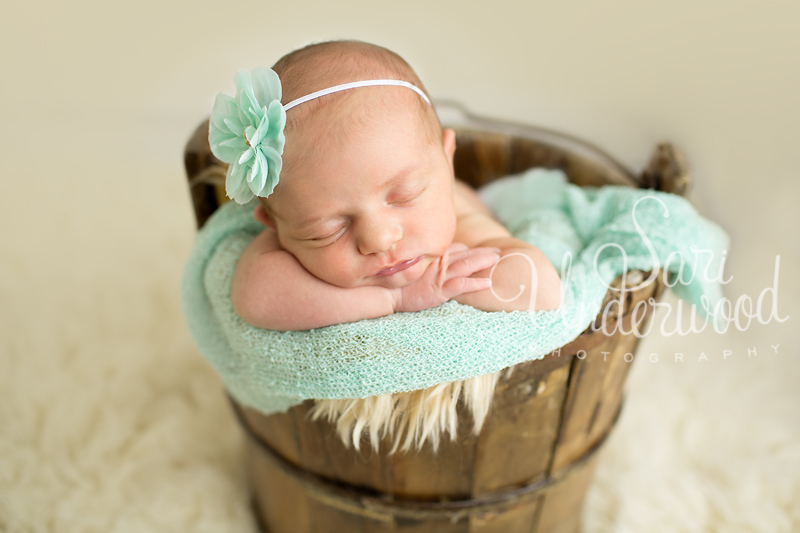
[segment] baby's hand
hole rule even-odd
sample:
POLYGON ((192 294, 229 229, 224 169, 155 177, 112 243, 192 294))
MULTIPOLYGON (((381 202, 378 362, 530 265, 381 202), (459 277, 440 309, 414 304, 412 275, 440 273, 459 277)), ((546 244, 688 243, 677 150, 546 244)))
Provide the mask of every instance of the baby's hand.
POLYGON ((491 284, 490 278, 469 278, 473 273, 492 267, 499 259, 499 249, 478 247, 471 249, 460 243, 452 243, 445 253, 430 264, 420 279, 410 285, 397 289, 395 312, 412 312, 432 308, 460 295, 489 288, 491 284))

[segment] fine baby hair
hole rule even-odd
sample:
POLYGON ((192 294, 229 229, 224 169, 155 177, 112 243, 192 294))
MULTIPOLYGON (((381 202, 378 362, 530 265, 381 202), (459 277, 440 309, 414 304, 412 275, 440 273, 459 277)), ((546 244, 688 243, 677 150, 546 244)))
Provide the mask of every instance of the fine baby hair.
POLYGON ((226 181, 226 194, 241 205, 256 197, 267 199, 279 181, 284 162, 283 157, 286 136, 284 130, 295 130, 300 119, 296 110, 294 119, 287 122, 287 110, 306 104, 305 117, 318 111, 319 101, 316 106, 307 104, 315 100, 344 91, 366 87, 387 86, 403 87, 416 92, 424 103, 419 109, 424 114, 431 113, 437 128, 438 123, 430 100, 410 66, 394 53, 378 46, 352 41, 341 41, 311 45, 286 55, 271 69, 257 66, 251 73, 240 69, 235 76, 236 98, 220 93, 215 100, 209 127, 209 141, 212 152, 221 160, 229 164, 226 181), (366 76, 384 76, 380 78, 362 79, 366 76), (338 83, 346 78, 352 81, 338 83), (302 92, 307 94, 297 97, 302 92))
POLYGON ((218 95, 214 106, 209 135, 211 149, 228 164, 225 192, 239 204, 253 203, 251 210, 264 229, 243 254, 235 274, 231 297, 236 311, 245 322, 263 329, 300 331, 431 308, 453 299, 479 297, 486 301, 493 295, 479 292, 491 286, 488 271, 500 259, 501 246, 481 245, 479 238, 493 231, 509 235, 496 221, 492 222, 473 191, 455 182, 452 163, 455 146, 454 130, 442 130, 428 97, 403 61, 384 49, 361 43, 339 42, 315 46, 281 74, 263 67, 236 73, 237 97, 218 95), (460 220, 484 229, 468 233, 460 220), (466 217, 468 211, 476 211, 476 217, 466 217), (287 128, 290 115, 294 122, 287 128))

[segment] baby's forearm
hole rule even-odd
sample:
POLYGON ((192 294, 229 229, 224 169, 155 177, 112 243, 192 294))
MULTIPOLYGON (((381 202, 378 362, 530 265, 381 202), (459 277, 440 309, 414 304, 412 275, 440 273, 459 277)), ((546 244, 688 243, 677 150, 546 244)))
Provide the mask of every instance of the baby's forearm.
POLYGON ((385 316, 394 313, 398 291, 375 286, 348 288, 337 287, 316 278, 307 272, 292 255, 283 250, 250 256, 245 252, 234 276, 232 294, 234 309, 245 322, 260 328, 282 331, 307 330, 337 324, 385 316))
MULTIPOLYGON (((333 325, 386 316, 394 313, 394 302, 391 290, 380 287, 362 287, 349 289, 330 286, 337 290, 285 300, 279 312, 269 312, 255 304, 250 312, 239 313, 245 321, 257 327, 280 331, 291 331, 308 330, 333 325)), ((265 299, 261 304, 267 304, 265 299)))
POLYGON ((486 269, 497 262, 499 249, 487 248, 471 248, 461 243, 452 243, 442 256, 434 258, 417 280, 400 288, 391 289, 378 286, 365 286, 345 288, 331 284, 311 274, 294 255, 278 247, 273 233, 264 230, 245 250, 240 258, 233 276, 231 296, 234 310, 246 322, 259 328, 283 331, 307 330, 331 325, 381 317, 398 312, 412 312, 435 307, 458 295, 487 288, 489 281, 472 275, 477 271, 486 269))

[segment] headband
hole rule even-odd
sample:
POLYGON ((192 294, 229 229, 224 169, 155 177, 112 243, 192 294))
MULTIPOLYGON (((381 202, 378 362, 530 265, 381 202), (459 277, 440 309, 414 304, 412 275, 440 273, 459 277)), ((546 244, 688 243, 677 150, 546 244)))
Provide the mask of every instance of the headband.
POLYGON ((281 105, 282 89, 278 75, 271 68, 257 67, 250 73, 242 69, 235 74, 236 98, 221 93, 216 96, 209 124, 209 142, 212 153, 220 160, 229 164, 226 180, 226 195, 240 204, 245 204, 255 196, 266 198, 272 193, 279 180, 285 139, 284 131, 287 110, 306 102, 336 92, 362 87, 384 85, 406 87, 416 92, 431 106, 430 100, 424 92, 412 84, 404 81, 387 79, 358 81, 335 86, 318 91, 294 100, 285 105, 281 105))

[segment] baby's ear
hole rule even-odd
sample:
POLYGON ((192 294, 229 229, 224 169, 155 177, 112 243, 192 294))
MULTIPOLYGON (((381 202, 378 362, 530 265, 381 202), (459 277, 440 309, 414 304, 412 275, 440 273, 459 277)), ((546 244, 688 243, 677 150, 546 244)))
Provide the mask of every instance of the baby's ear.
POLYGON ((262 205, 259 205, 254 209, 253 214, 254 218, 259 222, 268 227, 275 230, 275 225, 271 218, 262 205))

